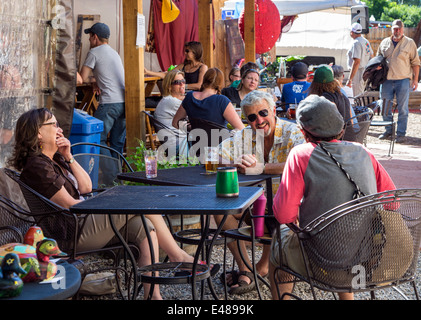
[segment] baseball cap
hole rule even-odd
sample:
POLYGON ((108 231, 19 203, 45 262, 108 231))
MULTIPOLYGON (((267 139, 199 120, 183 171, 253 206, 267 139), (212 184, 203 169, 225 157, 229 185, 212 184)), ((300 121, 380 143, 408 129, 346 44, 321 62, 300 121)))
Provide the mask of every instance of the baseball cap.
POLYGON ((393 21, 391 29, 392 27, 392 29, 397 28, 403 28, 404 26, 403 22, 399 19, 397 19, 393 21))
POLYGON ((110 35, 110 30, 108 26, 106 24, 97 22, 99 23, 96 23, 90 28, 84 30, 84 33, 87 34, 91 33, 95 34, 99 37, 101 38, 108 39, 110 35))
POLYGON ((333 71, 331 67, 327 65, 323 65, 319 67, 318 67, 315 72, 314 75, 313 82, 320 83, 329 83, 333 81, 334 81, 334 76, 333 71))
POLYGON ((362 32, 362 28, 361 24, 357 23, 353 23, 351 26, 351 31, 357 34, 360 34, 362 32))
POLYGON ((291 68, 291 73, 293 78, 298 79, 305 79, 307 75, 308 71, 308 68, 306 64, 302 62, 296 62, 291 68))
POLYGON ((307 97, 299 103, 296 112, 297 123, 306 131, 315 137, 324 138, 328 138, 337 136, 341 132, 344 127, 344 121, 335 104, 324 97, 313 94, 307 97))

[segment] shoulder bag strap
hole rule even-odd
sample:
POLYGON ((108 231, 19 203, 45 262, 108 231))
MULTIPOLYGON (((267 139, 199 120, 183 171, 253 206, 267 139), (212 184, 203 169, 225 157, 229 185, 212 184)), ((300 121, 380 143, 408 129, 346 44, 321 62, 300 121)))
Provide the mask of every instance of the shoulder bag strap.
POLYGON ((354 186, 356 190, 355 190, 354 194, 353 199, 356 199, 365 196, 365 194, 363 193, 355 182, 348 173, 332 154, 320 143, 317 143, 318 146, 332 159, 345 175, 348 179, 354 186))

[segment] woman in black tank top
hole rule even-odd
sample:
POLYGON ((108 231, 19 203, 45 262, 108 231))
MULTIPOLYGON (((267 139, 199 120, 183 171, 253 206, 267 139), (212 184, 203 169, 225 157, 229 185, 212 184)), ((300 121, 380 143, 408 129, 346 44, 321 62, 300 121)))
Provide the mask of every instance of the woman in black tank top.
POLYGON ((183 63, 175 68, 182 70, 185 74, 186 86, 186 90, 200 90, 203 80, 204 75, 208 69, 207 65, 204 64, 202 57, 203 53, 203 49, 201 43, 196 41, 192 41, 185 44, 185 59, 183 63))

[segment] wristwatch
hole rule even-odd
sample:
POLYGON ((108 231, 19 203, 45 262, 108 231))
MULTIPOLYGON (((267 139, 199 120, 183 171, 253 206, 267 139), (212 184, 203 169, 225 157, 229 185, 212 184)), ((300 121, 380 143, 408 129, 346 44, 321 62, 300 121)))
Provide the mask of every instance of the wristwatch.
POLYGON ((72 155, 72 157, 69 161, 65 160, 66 163, 71 164, 75 161, 74 157, 72 155))

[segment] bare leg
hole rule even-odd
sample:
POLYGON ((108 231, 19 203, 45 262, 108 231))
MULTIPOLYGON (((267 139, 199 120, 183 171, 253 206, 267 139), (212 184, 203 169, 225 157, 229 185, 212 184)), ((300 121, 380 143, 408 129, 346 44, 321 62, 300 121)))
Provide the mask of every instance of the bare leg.
MULTIPOLYGON (((271 289, 272 297, 273 300, 279 300, 280 298, 278 295, 277 287, 279 290, 280 297, 281 296, 285 293, 291 293, 293 288, 293 283, 287 283, 277 284, 275 280, 274 273, 276 266, 275 266, 271 263, 269 263, 269 277, 271 289)), ((278 270, 276 279, 281 279, 284 281, 292 280, 292 275, 280 270, 278 270)), ((290 298, 287 294, 284 298, 284 300, 289 300, 290 298)))
POLYGON ((152 223, 154 225, 158 239, 159 247, 163 249, 168 256, 171 262, 193 262, 194 258, 180 248, 174 239, 169 229, 161 215, 145 215, 152 223))
MULTIPOLYGON (((141 266, 149 265, 152 263, 151 259, 149 243, 146 237, 139 245, 140 255, 138 260, 138 264, 141 268, 141 266)), ((150 234, 152 242, 154 248, 155 262, 158 262, 157 257, 159 257, 159 250, 157 237, 155 231, 151 231, 150 234)), ((162 300, 162 295, 161 297, 159 286, 155 285, 152 297, 152 300, 162 300)), ((144 299, 148 298, 150 288, 150 284, 144 283, 144 299)))
MULTIPOLYGON (((239 241, 239 248, 237 240, 232 242, 227 244, 227 245, 233 256, 238 266, 239 271, 245 271, 247 272, 252 271, 245 265, 247 264, 251 266, 252 264, 247 254, 245 241, 239 241), (243 253, 243 256, 246 261, 245 263, 241 257, 240 252, 240 248, 243 253)), ((264 246, 263 254, 261 259, 256 266, 258 271, 260 275, 266 275, 268 271, 268 267, 270 251, 270 246, 264 246)), ((231 215, 233 216, 228 216, 223 227, 223 230, 235 229, 238 228, 238 221, 241 217, 241 215, 231 215)), ((246 275, 241 275, 238 280, 243 280, 250 284, 250 280, 246 275)), ((215 215, 214 218, 217 224, 221 223, 223 216, 215 215)), ((228 285, 232 283, 232 277, 229 273, 226 278, 228 285)), ((231 287, 235 287, 238 285, 234 285, 231 287)))

